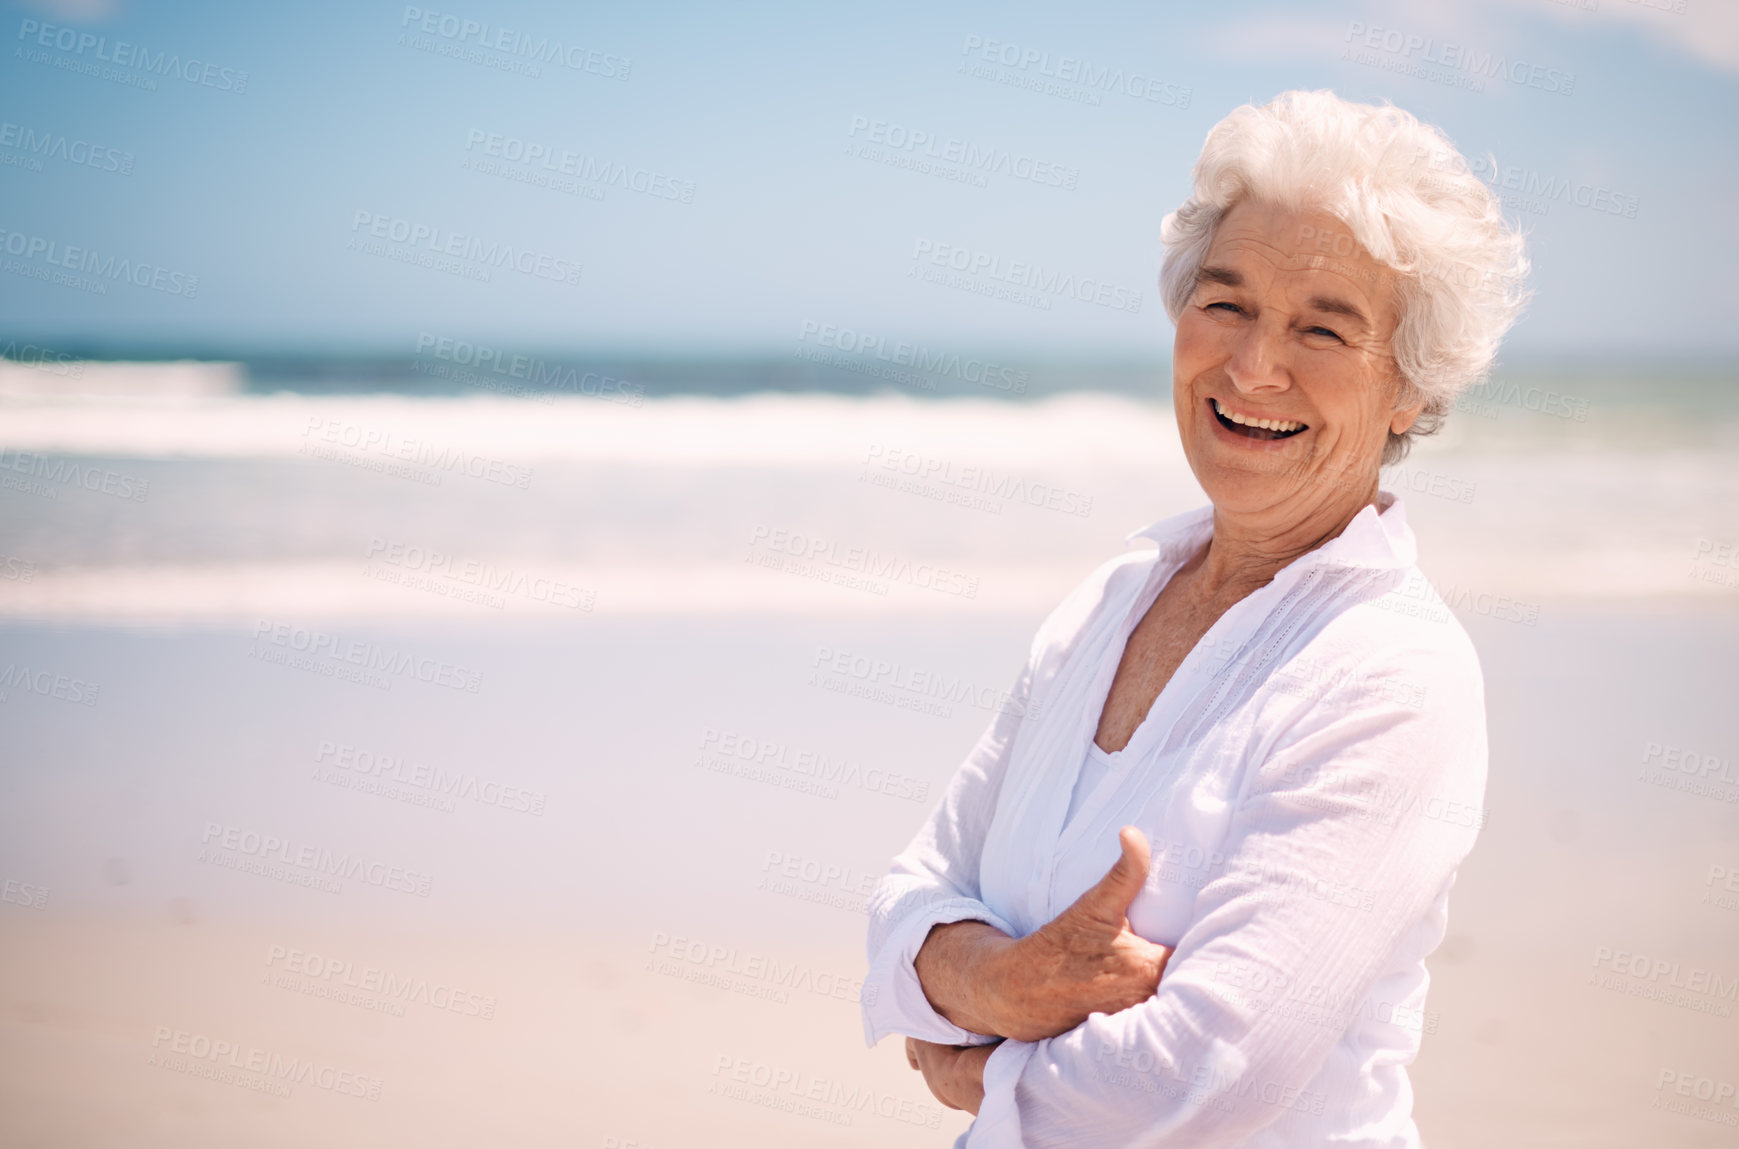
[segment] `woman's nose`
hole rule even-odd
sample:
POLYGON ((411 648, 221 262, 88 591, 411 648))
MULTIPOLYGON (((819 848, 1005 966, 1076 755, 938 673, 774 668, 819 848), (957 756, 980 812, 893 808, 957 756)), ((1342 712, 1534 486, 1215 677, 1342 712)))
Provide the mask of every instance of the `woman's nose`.
POLYGON ((1227 374, 1238 389, 1247 392, 1282 390, 1291 385, 1283 345, 1284 331, 1277 329, 1279 325, 1260 316, 1256 322, 1248 324, 1238 333, 1232 354, 1226 365, 1227 374))

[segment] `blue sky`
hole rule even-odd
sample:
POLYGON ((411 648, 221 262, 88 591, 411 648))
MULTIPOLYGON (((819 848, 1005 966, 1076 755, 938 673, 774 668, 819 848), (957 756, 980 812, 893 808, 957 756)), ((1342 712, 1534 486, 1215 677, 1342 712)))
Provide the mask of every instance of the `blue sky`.
POLYGON ((0 65, 0 311, 6 336, 70 345, 148 343, 170 349, 408 351, 432 336, 530 348, 674 353, 783 352, 824 328, 933 345, 1044 355, 1164 355, 1171 332, 1155 294, 1160 219, 1180 201, 1205 131, 1235 105, 1295 87, 1330 87, 1353 99, 1390 100, 1443 127, 1468 155, 1494 156, 1532 238, 1537 300, 1511 340, 1512 354, 1739 353, 1739 5, 1677 0, 1466 0, 1460 3, 682 5, 304 3, 290 6, 66 0, 4 8, 0 65), (1017 263, 1075 283, 1074 295, 1019 290, 1017 263), (949 278, 949 259, 980 269, 949 278))

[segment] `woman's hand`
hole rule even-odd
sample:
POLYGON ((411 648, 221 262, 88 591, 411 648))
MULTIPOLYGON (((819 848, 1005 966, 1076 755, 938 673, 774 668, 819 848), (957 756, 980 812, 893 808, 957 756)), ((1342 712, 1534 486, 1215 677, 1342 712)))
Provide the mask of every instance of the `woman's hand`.
POLYGON ((984 1067, 996 1045, 972 1046, 953 1046, 937 1044, 909 1037, 906 1041, 906 1053, 910 1067, 921 1072, 933 1095, 946 1107, 969 1112, 976 1116, 984 1098, 983 1075, 984 1067))
POLYGON ((1115 1013, 1144 1001, 1154 993, 1172 949, 1146 941, 1129 929, 1126 911, 1146 881, 1151 851, 1143 834, 1132 826, 1120 831, 1121 856, 1102 879, 1061 914, 1026 938, 1016 941, 983 922, 967 921, 934 927, 916 957, 915 968, 928 1000, 938 1013, 961 1028, 986 1035, 1032 1042, 1066 1032, 1096 1012, 1115 1013))

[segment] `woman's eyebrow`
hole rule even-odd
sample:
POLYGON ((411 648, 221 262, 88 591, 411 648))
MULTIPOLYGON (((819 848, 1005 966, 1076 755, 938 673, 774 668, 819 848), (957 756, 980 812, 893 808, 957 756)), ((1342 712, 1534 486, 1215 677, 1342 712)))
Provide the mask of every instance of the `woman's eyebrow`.
POLYGON ((1240 273, 1229 268, 1204 266, 1198 269, 1195 277, 1197 284, 1212 283, 1235 288, 1244 286, 1244 279, 1240 273))
POLYGON ((1361 311, 1351 303, 1336 297, 1322 296, 1314 296, 1307 301, 1307 306, 1313 310, 1345 316, 1369 327, 1369 321, 1361 311))

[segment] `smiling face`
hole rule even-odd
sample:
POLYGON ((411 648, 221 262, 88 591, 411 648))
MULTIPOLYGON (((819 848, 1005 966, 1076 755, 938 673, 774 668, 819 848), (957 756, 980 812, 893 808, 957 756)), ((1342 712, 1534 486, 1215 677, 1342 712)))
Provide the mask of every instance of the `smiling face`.
POLYGON ((1396 275, 1360 248, 1344 224, 1323 212, 1291 210, 1244 200, 1220 220, 1188 304, 1178 318, 1173 360, 1175 409, 1185 454, 1219 513, 1255 517, 1273 531, 1324 519, 1348 518, 1373 497, 1387 434, 1407 431, 1419 414, 1420 404, 1398 409, 1399 378, 1390 346, 1399 315, 1395 301, 1396 275))

